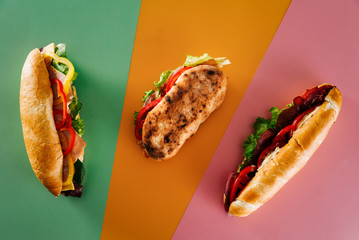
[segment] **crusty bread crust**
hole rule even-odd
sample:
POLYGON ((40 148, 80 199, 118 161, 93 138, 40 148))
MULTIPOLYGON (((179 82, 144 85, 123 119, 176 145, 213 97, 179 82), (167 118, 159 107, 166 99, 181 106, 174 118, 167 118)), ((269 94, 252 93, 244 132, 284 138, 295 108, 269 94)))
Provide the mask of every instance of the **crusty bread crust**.
POLYGON ((230 214, 240 217, 245 217, 254 211, 266 202, 289 180, 304 166, 325 138, 332 125, 336 120, 342 104, 342 99, 340 91, 334 87, 327 95, 323 104, 317 107, 314 113, 309 118, 302 120, 306 122, 299 125, 299 128, 295 131, 293 136, 286 145, 273 154, 267 156, 260 168, 254 177, 242 191, 235 201, 231 203, 229 210, 230 214))
POLYGON ((205 121, 214 110, 218 108, 224 99, 227 84, 227 80, 222 70, 217 67, 206 65, 202 65, 190 69, 182 73, 176 83, 155 108, 149 112, 145 120, 142 131, 142 147, 150 158, 158 160, 165 160, 174 156, 185 142, 189 138, 194 135, 201 123, 205 121))
POLYGON ((29 159, 32 167, 37 177, 50 192, 56 196, 60 194, 62 187, 62 171, 63 157, 60 142, 53 118, 53 96, 49 76, 43 57, 38 49, 34 49, 29 54, 25 62, 22 70, 20 92, 20 111, 23 131, 23 135, 29 159))

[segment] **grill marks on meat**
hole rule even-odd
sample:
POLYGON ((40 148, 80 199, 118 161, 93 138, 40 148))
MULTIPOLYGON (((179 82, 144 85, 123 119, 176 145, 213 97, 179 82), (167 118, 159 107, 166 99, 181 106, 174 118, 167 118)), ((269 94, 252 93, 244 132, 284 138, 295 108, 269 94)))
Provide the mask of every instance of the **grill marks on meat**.
POLYGON ((207 65, 203 65, 189 69, 182 74, 171 89, 162 100, 147 116, 143 128, 143 146, 149 157, 161 160, 169 158, 175 154, 188 138, 192 136, 197 130, 200 124, 207 119, 211 112, 218 108, 224 98, 226 87, 226 79, 222 71, 216 67, 207 65))

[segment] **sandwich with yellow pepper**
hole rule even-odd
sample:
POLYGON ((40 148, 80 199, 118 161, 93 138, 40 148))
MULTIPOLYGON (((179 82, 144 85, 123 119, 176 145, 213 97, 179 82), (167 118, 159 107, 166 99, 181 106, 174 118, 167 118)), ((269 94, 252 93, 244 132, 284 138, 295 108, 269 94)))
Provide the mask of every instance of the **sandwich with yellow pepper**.
POLYGON ((84 151, 86 144, 82 137, 84 130, 84 124, 79 114, 82 105, 78 100, 75 87, 72 82, 76 79, 77 74, 72 64, 67 58, 66 45, 62 44, 56 45, 52 43, 47 46, 40 49, 36 48, 29 53, 23 67, 21 76, 20 97, 20 110, 24 141, 29 159, 34 172, 37 177, 44 186, 55 196, 59 196, 61 193, 66 196, 82 197, 82 183, 84 175, 83 159, 84 151))
POLYGON ((229 60, 225 57, 217 58, 213 58, 206 53, 198 58, 188 55, 184 64, 176 69, 163 72, 160 77, 160 81, 154 83, 157 90, 151 90, 145 93, 143 100, 143 107, 139 112, 135 112, 135 135, 146 156, 152 159, 159 160, 165 160, 174 156, 185 142, 189 138, 193 136, 201 124, 207 119, 212 112, 220 106, 224 99, 227 85, 227 80, 221 68, 225 65, 230 64, 229 60))

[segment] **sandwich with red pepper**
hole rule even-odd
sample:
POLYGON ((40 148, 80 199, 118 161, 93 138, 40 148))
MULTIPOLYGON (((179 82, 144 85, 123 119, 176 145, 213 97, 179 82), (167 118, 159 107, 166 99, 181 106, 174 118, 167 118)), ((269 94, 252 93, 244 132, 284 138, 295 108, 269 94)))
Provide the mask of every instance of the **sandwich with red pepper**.
POLYGON ((135 136, 147 157, 157 160, 165 160, 174 156, 179 150, 186 140, 194 135, 201 123, 205 121, 213 111, 219 107, 224 99, 227 84, 227 80, 221 68, 225 65, 230 64, 229 60, 225 57, 219 58, 212 58, 207 53, 199 57, 195 57, 188 55, 184 64, 176 69, 163 72, 160 77, 159 81, 154 83, 156 90, 147 91, 142 99, 143 103, 143 107, 139 112, 135 112, 135 136))
POLYGON ((83 160, 84 150, 86 144, 82 137, 84 130, 84 124, 79 114, 82 104, 79 102, 73 82, 77 75, 72 64, 68 59, 64 43, 56 46, 52 43, 45 47, 32 50, 27 57, 22 70, 20 92, 20 110, 24 141, 29 159, 34 172, 37 177, 40 181, 53 195, 57 196, 61 193, 66 196, 81 197, 84 174, 83 160))
POLYGON ((292 103, 280 111, 276 106, 270 109, 272 117, 271 119, 258 118, 254 124, 254 133, 249 135, 244 142, 243 146, 244 150, 244 157, 237 171, 233 171, 229 176, 225 187, 224 200, 224 206, 226 211, 231 215, 242 217, 247 216, 273 197, 274 194, 303 167, 325 138, 331 127, 336 120, 342 105, 342 99, 340 91, 336 87, 329 84, 324 84, 308 90, 302 95, 294 98, 292 103))

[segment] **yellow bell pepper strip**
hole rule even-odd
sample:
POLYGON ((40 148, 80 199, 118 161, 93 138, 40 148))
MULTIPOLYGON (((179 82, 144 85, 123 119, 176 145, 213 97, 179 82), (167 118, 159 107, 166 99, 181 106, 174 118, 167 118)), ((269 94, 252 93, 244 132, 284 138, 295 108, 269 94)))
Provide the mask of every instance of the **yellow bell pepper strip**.
POLYGON ((68 67, 68 71, 64 80, 63 86, 63 90, 66 95, 67 95, 70 89, 70 84, 73 78, 75 72, 73 64, 66 58, 60 57, 54 53, 52 52, 44 51, 46 52, 43 52, 44 57, 49 57, 56 61, 56 62, 64 64, 68 67))
POLYGON ((62 183, 62 186, 66 186, 70 184, 72 184, 73 177, 75 172, 74 169, 74 164, 73 159, 71 154, 68 154, 66 158, 67 158, 68 162, 69 173, 68 174, 66 181, 62 183))
MULTIPOLYGON (((74 189, 73 184, 72 182, 75 171, 74 164, 75 161, 74 160, 72 154, 67 154, 66 157, 67 162, 64 161, 64 167, 68 167, 68 172, 67 176, 63 176, 62 191, 68 190, 72 190, 74 189)), ((67 147, 67 142, 65 135, 60 131, 58 131, 60 140, 62 144, 66 145, 65 147, 67 147)), ((64 175, 66 175, 65 173, 64 175)))

